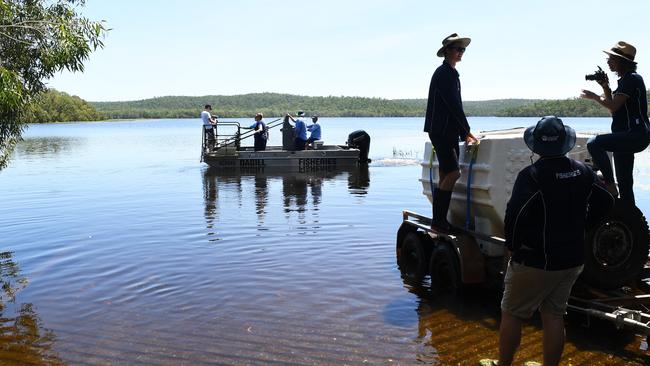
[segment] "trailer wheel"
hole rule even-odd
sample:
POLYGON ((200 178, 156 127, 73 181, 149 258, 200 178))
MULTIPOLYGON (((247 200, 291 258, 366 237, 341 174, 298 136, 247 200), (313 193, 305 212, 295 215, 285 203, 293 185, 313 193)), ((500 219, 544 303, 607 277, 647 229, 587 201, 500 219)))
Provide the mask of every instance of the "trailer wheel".
POLYGON ((430 264, 431 282, 433 287, 440 293, 454 295, 460 295, 463 291, 463 286, 460 274, 460 263, 457 255, 450 245, 443 243, 439 243, 433 251, 430 264))
POLYGON ((404 236, 402 242, 398 242, 396 251, 397 257, 397 262, 402 275, 409 280, 420 282, 427 274, 428 264, 430 256, 430 248, 426 247, 424 242, 419 234, 415 231, 409 231, 404 236))
POLYGON ((650 236, 647 222, 641 211, 633 203, 617 200, 612 212, 605 218, 589 229, 586 236, 585 257, 585 266, 581 278, 587 283, 607 289, 619 287, 636 279, 648 259, 648 251, 650 243, 650 236))

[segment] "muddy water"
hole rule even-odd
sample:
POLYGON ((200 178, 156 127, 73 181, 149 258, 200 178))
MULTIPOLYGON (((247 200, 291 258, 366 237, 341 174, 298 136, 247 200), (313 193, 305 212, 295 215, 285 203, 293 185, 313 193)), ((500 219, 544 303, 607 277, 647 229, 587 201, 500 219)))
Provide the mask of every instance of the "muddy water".
MULTIPOLYGON (((375 162, 366 170, 294 174, 272 173, 223 174, 208 170, 198 162, 199 122, 179 120, 36 126, 29 130, 10 167, 0 173, 0 253, 0 364, 91 365, 360 365, 475 364, 480 358, 496 356, 499 297, 490 291, 459 300, 437 296, 425 287, 413 287, 402 280, 395 264, 395 236, 404 208, 426 213, 430 209, 418 183, 419 169, 407 160, 420 154, 424 140, 418 119, 323 119, 324 134, 340 144, 351 130, 364 129, 372 135, 371 156, 375 162)), ((598 323, 587 329, 581 317, 569 317, 564 363, 575 365, 647 364, 647 346, 641 337, 598 323)), ((535 319, 526 326, 519 360, 541 360, 539 321, 535 319)), ((649 213, 647 190, 650 170, 640 162, 637 174, 639 207, 649 213)), ((503 125, 529 125, 529 120, 511 120, 503 125)), ((488 119, 473 122, 491 127, 495 121, 488 119)), ((585 122, 589 127, 602 121, 585 122)))

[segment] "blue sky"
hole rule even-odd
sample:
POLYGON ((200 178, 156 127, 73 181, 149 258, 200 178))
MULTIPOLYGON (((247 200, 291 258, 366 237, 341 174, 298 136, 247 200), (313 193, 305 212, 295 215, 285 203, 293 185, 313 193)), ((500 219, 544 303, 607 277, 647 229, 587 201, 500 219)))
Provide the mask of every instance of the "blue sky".
POLYGON ((91 101, 135 100, 168 95, 231 95, 258 92, 275 92, 314 96, 355 96, 389 98, 426 98, 431 74, 442 60, 435 55, 443 38, 454 31, 473 40, 458 68, 461 78, 464 100, 483 100, 505 98, 540 98, 549 99, 577 97, 583 87, 597 90, 595 82, 585 82, 584 77, 599 65, 607 69, 603 51, 622 39, 637 47, 638 73, 650 79, 650 0, 483 1, 463 0, 450 1, 322 0, 283 1, 239 0, 88 0, 80 12, 94 20, 104 20, 111 30, 105 40, 105 48, 92 54, 83 73, 62 72, 49 81, 49 86, 91 101))

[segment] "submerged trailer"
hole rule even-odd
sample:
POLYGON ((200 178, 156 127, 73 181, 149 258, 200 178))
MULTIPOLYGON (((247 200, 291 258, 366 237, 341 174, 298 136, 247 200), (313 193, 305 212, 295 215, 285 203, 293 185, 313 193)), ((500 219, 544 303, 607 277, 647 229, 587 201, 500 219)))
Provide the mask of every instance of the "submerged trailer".
MULTIPOLYGON (((436 288, 453 293, 463 292, 470 285, 491 283, 501 285, 509 258, 505 245, 503 226, 506 205, 518 172, 533 161, 535 157, 525 145, 522 128, 483 133, 479 144, 462 146, 459 160, 462 174, 454 189, 448 219, 457 228, 453 234, 444 234, 431 229, 431 217, 407 210, 403 211, 403 221, 397 233, 396 255, 399 268, 406 279, 418 284, 427 276, 436 288)), ((618 327, 625 327, 650 336, 650 285, 643 280, 650 277, 650 270, 647 266, 650 235, 645 217, 637 207, 617 199, 614 208, 607 217, 589 226, 586 235, 584 272, 574 287, 569 303, 568 310, 613 322, 618 327)), ((423 194, 431 200, 431 194, 438 177, 438 166, 431 145, 428 141, 425 148, 425 157, 421 163, 423 194)), ((578 134, 576 146, 568 155, 577 160, 591 162, 586 147, 587 134, 578 134)))

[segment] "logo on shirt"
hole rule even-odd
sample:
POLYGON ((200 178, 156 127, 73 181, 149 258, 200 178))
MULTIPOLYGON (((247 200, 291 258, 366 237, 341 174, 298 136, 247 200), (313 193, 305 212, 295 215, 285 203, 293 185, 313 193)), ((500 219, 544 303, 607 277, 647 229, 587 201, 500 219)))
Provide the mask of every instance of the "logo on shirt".
POLYGON ((559 179, 565 179, 574 178, 581 175, 582 174, 580 170, 574 170, 576 171, 566 172, 556 173, 556 178, 559 179))

